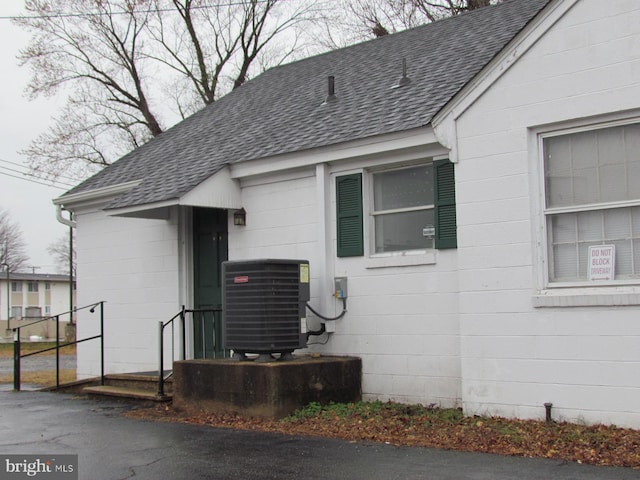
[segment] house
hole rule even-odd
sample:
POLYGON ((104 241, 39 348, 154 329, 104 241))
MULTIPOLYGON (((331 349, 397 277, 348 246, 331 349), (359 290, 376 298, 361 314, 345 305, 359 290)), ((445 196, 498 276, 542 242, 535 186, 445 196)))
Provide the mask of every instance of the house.
MULTIPOLYGON (((640 427, 640 141, 640 4, 634 0, 508 0, 503 3, 393 35, 271 69, 131 153, 53 202, 74 213, 77 225, 79 304, 106 300, 106 369, 115 372, 156 369, 157 321, 170 318, 181 306, 198 307, 220 304, 219 263, 227 259, 305 259, 310 262, 311 306, 326 316, 338 315, 343 305, 333 296, 336 277, 348 279, 348 312, 341 320, 325 322, 326 334, 310 339, 309 351, 362 357, 364 398, 463 407, 465 413, 544 419, 546 403, 553 403, 553 418, 640 427), (245 225, 234 225, 234 214, 245 214, 245 225)), ((78 345, 79 375, 94 375, 99 371, 98 353, 78 345)), ((194 331, 186 329, 186 354, 194 356, 194 331)), ((91 334, 89 318, 79 323, 79 338, 91 334)), ((323 321, 309 313, 308 328, 315 331, 323 321)))
MULTIPOLYGON (((11 272, 7 275, 5 271, 0 278, 0 331, 9 338, 14 338, 11 329, 23 326, 41 319, 60 314, 59 337, 64 339, 66 326, 69 322, 70 301, 75 302, 76 292, 75 287, 70 291, 69 275, 25 273, 11 272)), ((21 339, 27 339, 32 336, 44 339, 55 339, 55 321, 54 319, 21 329, 21 339)), ((74 313, 74 322, 76 317, 74 313)))

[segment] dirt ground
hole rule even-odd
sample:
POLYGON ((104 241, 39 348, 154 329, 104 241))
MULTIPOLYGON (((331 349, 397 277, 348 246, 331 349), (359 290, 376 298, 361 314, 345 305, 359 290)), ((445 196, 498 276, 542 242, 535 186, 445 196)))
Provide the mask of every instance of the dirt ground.
POLYGON ((331 437, 355 441, 367 441, 406 446, 418 446, 516 456, 553 458, 574 462, 597 465, 624 466, 640 470, 640 430, 598 425, 593 426, 564 423, 516 420, 493 417, 465 417, 460 410, 431 408, 419 406, 377 402, 354 404, 336 404, 323 407, 315 403, 283 420, 269 420, 231 415, 215 415, 207 414, 186 416, 169 405, 161 405, 133 411, 129 415, 139 418, 196 424, 228 428, 276 432, 284 434, 331 437))

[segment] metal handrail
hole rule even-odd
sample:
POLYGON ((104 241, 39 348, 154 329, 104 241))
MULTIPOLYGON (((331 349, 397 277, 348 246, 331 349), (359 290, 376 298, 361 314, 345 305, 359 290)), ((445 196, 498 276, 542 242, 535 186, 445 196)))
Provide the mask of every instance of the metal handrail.
POLYGON ((21 383, 21 359, 56 349, 56 390, 60 385, 60 348, 99 338, 101 339, 101 385, 104 385, 104 300, 96 303, 81 307, 59 314, 43 318, 25 325, 13 328, 14 336, 14 391, 20 391, 21 383), (76 341, 60 344, 59 331, 59 317, 69 314, 72 319, 73 313, 85 309, 89 309, 92 314, 99 305, 100 309, 100 334, 76 341), (21 355, 20 350, 21 341, 20 334, 20 329, 45 321, 51 320, 55 318, 56 326, 56 345, 54 346, 21 355))
POLYGON ((164 394, 164 384, 166 380, 171 375, 164 376, 164 328, 170 324, 172 328, 172 358, 175 358, 174 343, 175 334, 174 333, 174 321, 178 318, 180 318, 181 335, 182 346, 181 351, 181 357, 183 361, 186 357, 185 340, 185 316, 186 310, 184 304, 180 311, 169 320, 165 322, 159 320, 159 359, 158 382, 158 389, 157 394, 162 397, 164 394))
POLYGON ((164 373, 164 329, 171 324, 172 332, 172 354, 171 358, 175 359, 175 347, 174 343, 175 337, 174 323, 176 319, 180 318, 181 347, 180 358, 186 360, 186 338, 185 334, 186 324, 186 315, 197 313, 218 313, 222 311, 221 309, 186 309, 184 304, 180 311, 170 319, 166 321, 159 321, 159 351, 158 384, 157 394, 161 397, 165 395, 164 389, 164 385, 167 379, 173 374, 173 370, 165 376, 164 373))

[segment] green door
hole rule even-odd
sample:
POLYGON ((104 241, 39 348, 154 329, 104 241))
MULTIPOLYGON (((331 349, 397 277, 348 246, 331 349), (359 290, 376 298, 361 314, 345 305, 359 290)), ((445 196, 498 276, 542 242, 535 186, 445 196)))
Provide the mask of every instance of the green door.
MULTIPOLYGON (((194 288, 194 306, 195 310, 208 309, 221 309, 222 299, 221 264, 228 258, 227 227, 227 210, 194 208, 193 213, 194 288)), ((199 313, 195 312, 193 318, 194 358, 217 358, 225 356, 221 344, 222 334, 220 313, 199 313)))

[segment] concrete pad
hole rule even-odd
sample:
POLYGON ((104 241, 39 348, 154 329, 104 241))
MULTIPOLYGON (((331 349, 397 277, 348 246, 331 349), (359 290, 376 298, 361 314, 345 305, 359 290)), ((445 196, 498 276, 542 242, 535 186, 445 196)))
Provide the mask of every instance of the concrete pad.
POLYGON ((192 413, 234 413, 265 418, 280 418, 288 415, 312 402, 324 404, 331 402, 352 402, 361 400, 361 388, 362 364, 361 359, 353 357, 323 356, 300 356, 290 360, 261 363, 228 359, 204 359, 179 361, 174 363, 173 404, 175 408, 192 413))

